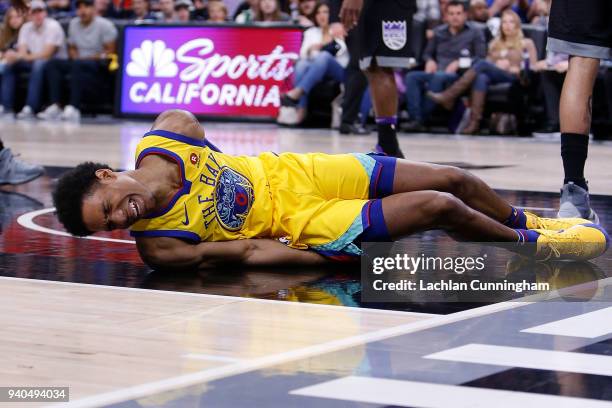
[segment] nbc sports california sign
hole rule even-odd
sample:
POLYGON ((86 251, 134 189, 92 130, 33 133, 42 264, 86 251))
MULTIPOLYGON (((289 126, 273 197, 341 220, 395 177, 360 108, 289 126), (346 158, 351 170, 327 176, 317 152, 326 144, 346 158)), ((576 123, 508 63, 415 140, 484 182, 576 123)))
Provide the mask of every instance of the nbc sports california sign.
POLYGON ((235 117, 272 118, 277 115, 280 104, 280 94, 290 87, 295 62, 298 58, 302 35, 301 29, 286 27, 195 26, 126 26, 124 34, 121 69, 120 113, 127 115, 155 115, 167 109, 177 108, 186 109, 198 115, 235 117))

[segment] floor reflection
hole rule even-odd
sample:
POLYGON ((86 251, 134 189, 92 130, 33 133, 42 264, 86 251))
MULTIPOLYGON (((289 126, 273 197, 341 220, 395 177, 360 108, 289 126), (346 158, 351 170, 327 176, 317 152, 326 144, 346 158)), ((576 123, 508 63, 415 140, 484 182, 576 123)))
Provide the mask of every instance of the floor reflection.
MULTIPOLYGON (((402 302, 365 302, 361 300, 362 291, 359 265, 334 265, 330 268, 217 270, 206 272, 169 273, 150 270, 139 258, 132 244, 92 241, 52 235, 27 229, 16 222, 19 215, 51 206, 50 193, 56 178, 64 169, 49 168, 46 176, 26 185, 15 187, 0 186, 0 275, 4 276, 190 292, 326 304, 437 313, 449 313, 508 299, 500 294, 484 301, 458 297, 452 303, 420 298, 407 299, 402 302)), ((518 281, 522 279, 549 282, 554 290, 573 285, 594 281, 612 275, 612 250, 591 263, 559 263, 533 264, 514 258, 506 250, 496 254, 492 263, 496 265, 494 278, 518 281)), ((558 198, 556 194, 531 192, 501 191, 503 196, 517 205, 536 208, 542 215, 553 216, 558 198)), ((415 249, 440 254, 449 253, 453 241, 443 234, 435 231, 409 237, 402 242, 415 249)), ((612 202, 607 196, 592 196, 592 202, 604 225, 612 226, 612 202)), ((37 218, 36 222, 48 228, 62 230, 52 213, 37 218)), ((110 238, 131 240, 126 231, 101 234, 110 238)), ((588 290, 579 296, 573 295, 574 299, 589 298, 588 290)))

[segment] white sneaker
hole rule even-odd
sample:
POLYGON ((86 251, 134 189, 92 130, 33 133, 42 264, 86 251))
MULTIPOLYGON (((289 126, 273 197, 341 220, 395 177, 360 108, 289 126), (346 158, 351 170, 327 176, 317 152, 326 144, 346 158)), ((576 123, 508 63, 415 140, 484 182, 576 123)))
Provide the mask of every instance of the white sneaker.
POLYGON ((53 104, 49 106, 44 110, 45 111, 39 113, 36 115, 38 119, 47 120, 53 120, 58 119, 62 112, 60 108, 57 104, 53 104))
POLYGON ((64 109, 63 113, 61 115, 61 119, 66 121, 70 121, 79 122, 81 117, 81 113, 78 109, 71 105, 67 105, 64 109))
POLYGON ((23 108, 17 115, 17 119, 22 120, 32 119, 35 117, 34 115, 31 107, 26 105, 23 108))
POLYGON ((298 113, 296 108, 288 107, 281 107, 279 110, 279 114, 277 118, 277 123, 285 125, 296 125, 300 122, 298 113))

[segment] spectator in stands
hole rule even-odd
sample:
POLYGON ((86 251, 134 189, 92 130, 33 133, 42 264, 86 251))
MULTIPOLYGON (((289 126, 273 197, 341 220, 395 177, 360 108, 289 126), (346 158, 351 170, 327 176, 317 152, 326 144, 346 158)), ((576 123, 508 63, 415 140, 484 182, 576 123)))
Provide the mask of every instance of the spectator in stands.
POLYGON ((4 16, 2 26, 0 29, 0 76, 5 64, 4 60, 6 56, 17 52, 17 42, 19 31, 25 22, 25 16, 15 8, 10 7, 4 16))
POLYGON ((469 20, 480 23, 486 23, 489 19, 489 12, 486 0, 470 0, 469 16, 469 20))
POLYGON ((287 22, 291 21, 290 17, 288 14, 281 12, 279 0, 260 0, 255 17, 255 21, 260 22, 287 22))
MULTIPOLYGON (((2 74, 6 65, 8 60, 14 58, 17 53, 17 44, 18 34, 25 21, 25 16, 21 12, 11 6, 4 16, 2 27, 0 29, 0 89, 2 89, 2 74)), ((4 108, 1 104, 0 107, 0 114, 3 114, 4 108)))
POLYGON ((299 13, 298 18, 298 24, 303 27, 311 27, 315 25, 313 20, 314 12, 317 3, 316 0, 299 0, 298 5, 298 9, 299 13))
POLYGON ((99 16, 109 18, 114 18, 116 14, 115 10, 113 8, 113 3, 109 0, 95 0, 94 2, 94 6, 96 10, 96 14, 99 16))
MULTIPOLYGON (((191 9, 194 7, 190 0, 177 0, 174 6, 176 18, 175 20, 176 22, 185 23, 190 21, 191 17, 191 9)), ((210 3, 209 6, 210 8, 210 3)))
POLYGON ((462 132, 466 134, 475 134, 479 132, 481 120, 484 108, 487 90, 489 85, 501 83, 510 83, 518 80, 523 60, 523 54, 526 53, 531 67, 537 69, 537 54, 535 45, 532 40, 524 37, 521 27, 521 20, 517 13, 509 9, 502 13, 500 34, 490 44, 487 60, 480 61, 467 71, 452 85, 442 93, 428 92, 427 96, 448 110, 453 108, 457 99, 466 91, 472 88, 470 122, 462 132))
POLYGON ((569 55, 560 53, 549 52, 546 59, 537 63, 537 68, 541 73, 541 85, 543 93, 547 120, 544 126, 541 130, 546 133, 558 132, 560 128, 559 110, 561 93, 566 73, 569 67, 569 55))
POLYGON ((134 14, 132 10, 132 0, 110 0, 110 3, 106 13, 100 15, 108 18, 123 19, 132 19, 134 14))
POLYGON ((281 102, 284 107, 297 108, 295 117, 289 118, 279 117, 279 123, 286 124, 297 124, 302 122, 305 117, 308 100, 308 95, 314 86, 327 77, 339 82, 344 82, 345 68, 348 64, 349 58, 346 45, 343 38, 345 33, 339 24, 330 25, 329 6, 321 2, 316 5, 314 13, 315 26, 305 30, 300 53, 300 60, 296 66, 295 77, 295 86, 281 97, 281 102))
POLYGON ((130 15, 129 19, 136 21, 134 22, 145 21, 156 21, 156 16, 150 12, 150 7, 149 0, 132 0, 132 12, 130 15))
POLYGON ((12 112, 14 108, 15 89, 18 76, 22 71, 30 72, 26 104, 17 116, 18 119, 30 119, 39 107, 43 84, 45 67, 51 58, 66 58, 64 31, 57 21, 47 17, 46 4, 40 0, 33 0, 30 5, 30 21, 24 24, 19 33, 17 45, 17 53, 8 58, 3 76, 2 87, 2 101, 5 112, 12 112))
POLYGON ((527 17, 533 0, 487 0, 489 8, 489 13, 490 17, 499 16, 507 9, 512 9, 519 17, 522 22, 529 22, 527 17))
POLYGON ((482 31, 466 23, 467 15, 465 3, 460 1, 451 1, 446 7, 447 24, 437 27, 434 31, 434 36, 428 43, 423 57, 426 62, 424 71, 411 71, 406 74, 405 79, 407 108, 411 120, 401 128, 408 131, 420 132, 425 130, 425 121, 436 106, 432 101, 424 97, 425 91, 440 92, 458 78, 459 62, 463 52, 466 58, 484 59, 486 55, 486 44, 482 31))
POLYGON ((441 21, 442 23, 446 23, 446 13, 445 11, 448 4, 451 0, 439 0, 439 6, 441 13, 441 21))
POLYGON ((196 21, 203 21, 208 20, 209 17, 207 5, 204 0, 194 0, 194 7, 192 11, 191 12, 191 20, 196 21))
POLYGON ((99 87, 112 86, 108 81, 108 55, 115 52, 115 43, 117 36, 117 30, 112 22, 102 17, 96 16, 93 0, 77 0, 77 16, 70 21, 68 32, 69 59, 57 59, 50 61, 47 67, 48 86, 51 105, 44 111, 38 114, 39 119, 47 120, 60 118, 63 120, 76 121, 80 120, 80 108, 83 84, 95 84, 99 87), (63 77, 70 73, 70 96, 69 103, 62 112, 60 105, 62 98, 62 91, 63 77), (106 84, 103 79, 107 79, 106 84))
POLYGON ((549 15, 550 15, 551 0, 534 0, 530 9, 528 13, 528 18, 530 23, 540 25, 546 27, 548 26, 549 15))
POLYGON ((159 5, 160 11, 156 15, 157 21, 161 22, 170 23, 175 21, 175 4, 174 0, 160 0, 159 5))
POLYGON ((214 1, 210 1, 208 5, 209 19, 206 21, 213 23, 223 23, 227 22, 228 15, 228 11, 226 5, 221 1, 218 0, 214 1))
POLYGON ((257 13, 259 6, 259 0, 246 0, 238 9, 239 13, 235 18, 235 22, 243 24, 246 23, 252 23, 256 18, 257 13))

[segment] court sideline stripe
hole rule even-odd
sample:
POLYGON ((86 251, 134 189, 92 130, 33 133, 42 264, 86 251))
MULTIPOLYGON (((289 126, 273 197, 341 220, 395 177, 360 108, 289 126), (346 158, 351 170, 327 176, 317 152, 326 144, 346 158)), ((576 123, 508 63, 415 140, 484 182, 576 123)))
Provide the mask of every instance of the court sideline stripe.
MULTIPOLYGON (((431 328, 501 311, 518 308, 535 302, 508 302, 489 305, 474 309, 436 317, 341 339, 273 355, 247 360, 243 362, 210 369, 113 391, 79 399, 60 406, 69 408, 84 407, 97 407, 122 402, 176 389, 190 386, 252 371, 266 367, 311 357, 405 334, 431 328)), ((55 407, 60 405, 50 405, 55 407)))
POLYGON ((426 313, 380 309, 352 307, 353 306, 343 306, 297 302, 255 298, 198 293, 160 290, 152 289, 91 284, 73 282, 57 281, 14 277, 0 276, 0 280, 7 279, 28 282, 35 282, 54 285, 77 286, 81 286, 121 291, 127 291, 143 293, 150 293, 168 295, 175 295, 193 297, 203 297, 221 299, 233 299, 233 303, 240 302, 244 302, 265 303, 279 305, 286 305, 313 308, 322 308, 340 310, 345 310, 349 312, 358 313, 367 312, 367 313, 391 315, 402 316, 415 316, 432 317, 441 316, 438 314, 426 313))
MULTIPOLYGON (((513 309, 532 304, 544 297, 536 294, 524 298, 521 302, 511 301, 498 303, 423 320, 341 339, 269 356, 265 356, 237 363, 143 384, 87 397, 64 404, 54 404, 49 407, 56 407, 60 406, 69 408, 86 407, 96 407, 118 403, 176 389, 190 386, 248 372, 275 365, 286 363, 300 359, 307 358, 401 335, 453 323, 475 317, 479 317, 501 311, 513 309)), ((577 290, 583 287, 590 287, 592 281, 572 287, 577 290)), ((597 281, 605 285, 612 283, 612 277, 597 281)))

